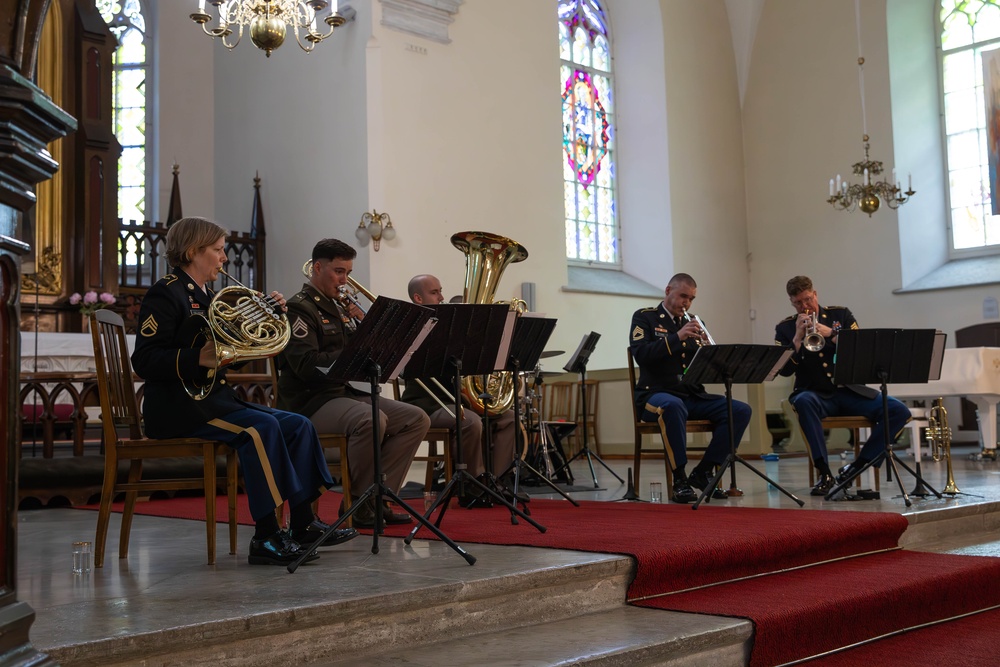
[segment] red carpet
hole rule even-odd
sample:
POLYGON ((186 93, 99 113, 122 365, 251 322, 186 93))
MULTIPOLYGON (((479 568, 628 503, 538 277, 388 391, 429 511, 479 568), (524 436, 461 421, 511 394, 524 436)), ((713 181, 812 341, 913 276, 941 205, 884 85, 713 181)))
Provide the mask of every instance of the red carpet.
POLYGON ((849 645, 871 637, 950 616, 982 609, 1000 603, 1000 559, 903 551, 893 551, 735 582, 700 590, 654 598, 636 604, 646 607, 750 618, 756 627, 751 665, 775 665, 849 645))
MULTIPOLYGON (((524 522, 513 526, 505 509, 449 509, 441 528, 457 542, 522 545, 632 555, 638 571, 627 595, 638 606, 748 618, 756 625, 751 665, 775 665, 803 658, 922 623, 1000 604, 1000 559, 930 554, 893 550, 908 521, 895 513, 743 508, 705 505, 693 512, 689 506, 598 502, 582 502, 579 509, 564 501, 532 500, 532 518, 548 528, 543 534, 524 522), (740 582, 734 579, 763 574, 740 582)), ((142 514, 203 520, 204 500, 196 497, 144 502, 136 510, 142 514)), ((326 493, 321 500, 320 516, 328 521, 336 516, 340 494, 326 493)), ((240 523, 251 524, 244 496, 239 500, 240 523)), ((408 527, 389 527, 388 536, 404 536, 408 527)), ((225 498, 219 498, 218 517, 225 519, 225 498)), ((435 538, 422 528, 417 538, 435 538)), ((871 665, 894 664, 874 659, 871 665)))
POLYGON ((998 650, 1000 643, 1000 610, 994 610, 946 622, 883 639, 836 654, 801 663, 807 667, 855 667, 859 665, 883 666, 898 665, 909 667, 941 667, 949 665, 960 665, 964 667, 991 667, 999 663, 998 650))
MULTIPOLYGON (((631 599, 867 552, 894 548, 907 525, 906 518, 889 513, 762 509, 704 505, 694 512, 690 506, 582 501, 579 509, 563 500, 532 500, 532 518, 548 529, 542 534, 525 522, 512 526, 507 511, 501 508, 469 510, 459 508, 449 509, 440 528, 456 542, 519 545, 632 555, 637 561, 637 575, 628 592, 631 599)), ((204 520, 203 498, 177 498, 140 503, 136 511, 141 514, 204 520)), ((319 515, 328 521, 337 516, 341 495, 331 492, 322 496, 319 515)), ((238 502, 241 523, 252 524, 243 495, 238 502)), ((392 526, 385 533, 390 536, 405 536, 413 527, 392 526)), ((217 518, 226 521, 225 497, 218 498, 217 518)), ((436 539, 431 532, 421 527, 418 538, 436 539)))

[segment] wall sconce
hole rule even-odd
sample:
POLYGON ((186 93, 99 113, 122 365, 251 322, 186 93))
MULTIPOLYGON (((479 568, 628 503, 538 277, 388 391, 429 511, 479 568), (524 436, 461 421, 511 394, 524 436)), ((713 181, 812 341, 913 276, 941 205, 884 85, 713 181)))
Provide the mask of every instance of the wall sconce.
POLYGON ((380 214, 374 209, 370 213, 366 211, 363 215, 355 232, 356 237, 361 247, 366 247, 370 238, 373 242, 373 249, 377 252, 380 246, 380 241, 384 239, 390 241, 395 238, 396 232, 387 213, 380 214))

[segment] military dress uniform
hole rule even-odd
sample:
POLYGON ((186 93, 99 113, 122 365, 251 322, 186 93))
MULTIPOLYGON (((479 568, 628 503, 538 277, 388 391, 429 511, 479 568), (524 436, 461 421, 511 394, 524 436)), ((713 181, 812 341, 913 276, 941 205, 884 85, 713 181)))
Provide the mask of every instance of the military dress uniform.
MULTIPOLYGON (((872 460, 884 450, 884 412, 880 392, 864 385, 834 385, 834 363, 837 347, 831 336, 825 339, 825 346, 817 352, 811 352, 802 344, 779 373, 784 376, 795 375, 794 388, 789 400, 796 412, 804 435, 809 445, 814 462, 827 461, 828 455, 821 420, 829 416, 864 416, 875 424, 858 457, 863 461, 872 460)), ((849 309, 841 306, 821 307, 817 315, 817 322, 837 331, 844 329, 859 329, 858 323, 849 309)), ((911 417, 909 409, 897 399, 888 397, 890 430, 895 440, 911 417)), ((775 343, 794 350, 797 314, 786 318, 776 325, 775 343)))
MULTIPOLYGON (((661 302, 657 307, 640 309, 633 315, 630 336, 630 349, 640 371, 634 393, 637 412, 643 421, 658 421, 672 469, 682 469, 686 463, 687 419, 712 421, 713 427, 712 437, 703 460, 716 465, 722 464, 729 451, 730 445, 727 402, 724 396, 708 394, 701 384, 682 383, 682 376, 698 348, 696 340, 692 337, 680 340, 677 333, 687 322, 670 314, 661 302)), ((737 447, 750 420, 751 408, 747 403, 733 400, 733 433, 737 447)))
MULTIPOLYGON (((280 375, 278 408, 291 410, 310 418, 318 431, 324 433, 346 433, 348 440, 348 457, 352 488, 362 490, 374 483, 373 431, 371 397, 340 380, 330 378, 326 372, 337 359, 355 330, 353 321, 337 302, 325 296, 309 283, 287 301, 291 335, 290 342, 276 359, 280 375)), ((381 469, 389 488, 398 492, 414 456, 430 425, 430 419, 423 410, 405 403, 380 398, 381 469)))
MULTIPOLYGON (((449 428, 453 434, 450 443, 452 457, 457 456, 457 445, 454 433, 457 418, 443 408, 415 381, 411 379, 406 381, 400 401, 418 407, 428 414, 431 428, 449 428)), ((471 475, 477 476, 485 471, 483 454, 482 435, 483 430, 481 417, 470 409, 465 409, 461 424, 462 461, 471 475)), ((423 382, 429 390, 434 392, 437 397, 453 411, 454 397, 444 395, 434 383, 424 377, 423 382)), ((445 388, 452 390, 453 380, 446 378, 437 378, 445 388)))
POLYGON ((182 327, 191 315, 206 315, 214 292, 202 290, 182 269, 176 268, 150 288, 142 301, 138 320, 139 328, 132 360, 135 371, 145 381, 143 409, 145 433, 152 438, 197 437, 226 442, 237 451, 253 519, 260 520, 287 499, 291 507, 310 502, 333 485, 316 432, 309 420, 299 415, 241 401, 226 380, 226 368, 218 369, 213 390, 202 400, 195 400, 186 393, 181 381, 203 381, 208 370, 198 364, 200 350, 183 337, 182 327))

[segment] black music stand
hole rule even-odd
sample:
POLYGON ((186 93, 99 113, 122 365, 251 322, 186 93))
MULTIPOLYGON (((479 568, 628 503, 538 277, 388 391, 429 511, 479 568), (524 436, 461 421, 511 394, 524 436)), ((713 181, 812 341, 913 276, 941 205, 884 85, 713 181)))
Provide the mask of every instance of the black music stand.
POLYGON ((580 387, 583 417, 583 429, 582 433, 583 445, 580 451, 575 454, 558 469, 556 474, 564 468, 568 471, 571 463, 582 456, 586 457, 592 477, 595 489, 599 488, 593 461, 597 461, 621 483, 625 483, 623 479, 616 473, 596 454, 591 451, 588 444, 588 407, 586 377, 586 367, 590 357, 600 337, 599 333, 593 331, 584 335, 578 348, 564 368, 567 372, 580 374, 580 387))
MULTIPOLYGON (((556 324, 556 320, 523 315, 516 322, 506 369, 514 373, 515 378, 519 377, 522 368, 536 366, 547 342, 556 324)), ((521 469, 525 468, 539 479, 574 505, 579 507, 579 503, 569 496, 544 475, 525 461, 523 457, 524 449, 516 447, 522 430, 515 426, 515 458, 506 470, 497 477, 501 478, 512 470, 514 480, 513 489, 514 503, 516 504, 520 481, 521 469)), ((520 424, 519 400, 514 400, 514 425, 520 424)), ((516 518, 512 513, 511 520, 516 525, 516 518)), ((525 441, 521 446, 525 448, 529 445, 525 441)))
POLYGON ((792 350, 773 345, 726 344, 699 347, 684 373, 683 382, 693 384, 724 383, 728 415, 730 450, 725 460, 691 508, 696 510, 703 500, 710 503, 712 494, 727 468, 731 471, 731 485, 727 493, 731 496, 743 495, 736 485, 735 462, 740 463, 797 503, 801 507, 805 503, 737 455, 734 429, 732 387, 734 383, 755 384, 773 380, 792 354, 792 350))
POLYGON ((371 553, 377 554, 379 537, 383 527, 383 496, 389 498, 433 532, 472 566, 477 560, 406 503, 391 489, 386 486, 381 466, 380 445, 381 439, 379 401, 380 384, 394 380, 437 322, 432 319, 433 311, 422 306, 380 296, 365 316, 334 364, 325 370, 329 377, 345 381, 369 381, 371 390, 374 465, 374 481, 350 508, 317 539, 311 548, 303 550, 302 555, 286 568, 292 574, 342 524, 374 495, 375 521, 371 553))
MULTIPOLYGON (((433 307, 439 320, 434 332, 407 363, 404 377, 436 377, 453 373, 453 394, 458 458, 452 478, 422 518, 421 523, 427 525, 435 510, 441 507, 434 525, 440 526, 453 496, 464 491, 464 484, 471 484, 490 496, 497 503, 529 522, 541 532, 547 530, 494 491, 470 474, 461 459, 461 376, 465 370, 471 374, 487 374, 505 366, 511 343, 515 313, 505 304, 440 304, 433 307)), ((419 524, 403 540, 410 545, 419 529, 419 524)))
POLYGON ((824 497, 829 501, 851 484, 855 478, 872 466, 879 467, 884 460, 888 465, 887 476, 890 481, 893 473, 907 507, 911 507, 912 503, 900 479, 897 464, 906 469, 917 480, 918 485, 929 490, 939 499, 944 496, 924 481, 919 474, 900 460, 893 449, 889 421, 887 383, 927 383, 933 373, 940 378, 940 366, 944 354, 934 355, 935 344, 943 348, 943 341, 935 329, 849 329, 839 331, 835 360, 834 383, 838 385, 859 384, 880 384, 883 412, 884 451, 837 483, 824 497), (932 370, 932 357, 937 357, 937 368, 932 370))

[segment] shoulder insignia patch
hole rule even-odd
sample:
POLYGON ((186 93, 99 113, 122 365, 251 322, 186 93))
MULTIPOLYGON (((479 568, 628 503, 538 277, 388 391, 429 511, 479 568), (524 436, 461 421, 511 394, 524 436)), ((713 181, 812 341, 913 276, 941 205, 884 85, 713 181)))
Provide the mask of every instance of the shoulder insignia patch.
POLYGON ((164 283, 168 285, 177 280, 177 276, 173 274, 166 274, 161 280, 165 282, 164 283))
POLYGON ((155 335, 158 329, 158 324, 153 315, 149 315, 143 322, 140 328, 140 334, 144 337, 151 337, 155 335))
POLYGON ((657 310, 658 306, 654 307, 651 307, 640 309, 640 312, 649 312, 657 310))
POLYGON ((291 332, 294 337, 299 338, 305 338, 309 332, 308 326, 301 317, 296 317, 291 327, 291 332))
POLYGON ((788 321, 795 320, 797 317, 797 315, 791 315, 782 320, 782 322, 786 322, 788 321))
POLYGON ((641 327, 637 325, 633 330, 631 337, 633 341, 636 341, 644 339, 644 331, 641 327))

